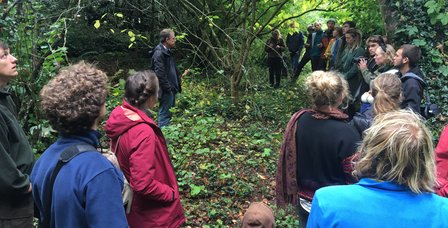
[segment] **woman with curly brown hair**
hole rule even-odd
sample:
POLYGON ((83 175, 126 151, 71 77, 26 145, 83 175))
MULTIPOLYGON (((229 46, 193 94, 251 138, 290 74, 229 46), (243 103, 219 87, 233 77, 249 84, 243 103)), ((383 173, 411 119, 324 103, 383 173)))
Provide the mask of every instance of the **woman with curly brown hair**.
POLYGON ((129 183, 134 194, 131 204, 130 213, 126 215, 131 228, 136 227, 178 227, 184 223, 185 219, 178 188, 176 177, 169 155, 167 145, 161 130, 149 115, 148 110, 154 107, 157 102, 158 86, 158 80, 155 73, 151 71, 141 71, 128 78, 125 85, 125 97, 123 103, 112 111, 106 123, 106 132, 111 140, 111 148, 116 148, 115 152, 120 166, 129 183))
POLYGON ((42 227, 108 227, 128 227, 122 202, 121 193, 124 179, 123 174, 96 150, 99 145, 100 134, 96 131, 106 112, 105 105, 108 86, 106 74, 87 63, 81 62, 60 71, 58 75, 45 85, 41 92, 41 107, 50 124, 60 135, 57 141, 44 152, 34 166, 31 176, 31 181, 33 185, 33 196, 40 213, 40 220, 42 227))
POLYGON ((306 83, 313 109, 303 109, 293 115, 286 128, 280 155, 277 172, 276 197, 279 206, 289 203, 298 207, 300 227, 305 227, 314 192, 321 187, 332 185, 352 183, 354 179, 351 175, 352 170, 351 159, 356 150, 356 145, 361 139, 357 131, 347 123, 348 116, 340 110, 340 106, 347 102, 349 95, 347 82, 338 74, 333 72, 314 71, 306 83))

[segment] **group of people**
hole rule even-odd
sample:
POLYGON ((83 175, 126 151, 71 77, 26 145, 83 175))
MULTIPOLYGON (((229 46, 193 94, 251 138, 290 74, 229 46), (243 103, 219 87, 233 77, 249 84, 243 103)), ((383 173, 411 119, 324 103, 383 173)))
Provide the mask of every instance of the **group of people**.
POLYGON ((33 216, 37 215, 41 227, 180 227, 185 221, 184 211, 182 206, 176 177, 165 139, 160 128, 170 123, 169 108, 173 106, 176 93, 180 91, 181 76, 177 71, 172 52, 175 42, 175 33, 169 29, 164 29, 160 34, 161 42, 152 52, 151 70, 137 72, 126 80, 123 103, 112 111, 106 122, 105 129, 110 141, 110 147, 117 162, 116 166, 99 152, 101 135, 98 130, 106 113, 106 102, 108 91, 108 78, 106 74, 92 65, 82 61, 63 69, 43 87, 40 93, 41 108, 51 127, 59 133, 58 139, 35 162, 33 152, 24 132, 19 124, 15 105, 8 90, 8 83, 17 76, 17 60, 10 52, 9 48, 4 42, 0 42, 0 163, 2 170, 0 174, 0 227, 33 227, 33 216), (154 122, 148 110, 153 108, 160 101, 158 124, 154 122), (131 194, 123 191, 126 181, 130 186, 131 194))
MULTIPOLYGON (((321 30, 320 24, 315 24, 306 46, 314 71, 308 79, 306 85, 313 107, 301 110, 293 115, 286 128, 277 171, 277 202, 280 206, 289 203, 297 206, 301 226, 317 227, 399 226, 423 226, 448 227, 448 199, 436 195, 448 196, 448 128, 444 129, 435 153, 432 147, 432 135, 418 114, 424 83, 423 76, 417 65, 421 55, 420 50, 412 45, 403 45, 396 52, 380 35, 367 38, 369 58, 357 58, 365 55, 361 44, 361 35, 352 22, 346 22, 342 29, 335 27, 331 34, 335 36, 325 44, 330 32, 321 30), (353 98, 365 101, 358 113, 344 112, 343 108, 353 106, 353 98), (366 85, 368 93, 362 93, 361 85, 366 85), (328 52, 322 52, 323 47, 330 48, 328 52), (322 71, 334 68, 338 71, 322 71), (322 56, 328 56, 326 63, 322 56)), ((59 138, 34 163, 34 154, 19 123, 15 105, 8 90, 8 83, 17 76, 17 61, 5 43, 0 42, 0 163, 3 170, 0 174, 0 227, 32 227, 34 203, 43 227, 179 227, 185 220, 175 174, 164 137, 160 127, 169 125, 171 116, 169 110, 175 103, 175 94, 181 91, 181 76, 177 69, 172 50, 176 41, 174 31, 165 28, 160 34, 160 43, 152 52, 151 70, 138 72, 127 78, 123 103, 112 111, 105 125, 105 130, 118 162, 117 168, 97 151, 101 135, 97 130, 106 114, 107 75, 93 65, 83 62, 62 69, 41 91, 41 108, 53 129, 59 132, 59 138), (123 190, 125 181, 129 183, 133 197, 123 205, 123 190), (157 125, 147 110, 153 108, 160 101, 157 125)), ((272 85, 279 87, 278 65, 285 47, 279 33, 273 32, 273 39, 265 46, 272 60, 272 85)), ((242 222, 249 222, 261 209, 268 214, 272 225, 272 213, 262 205, 255 205, 251 211, 255 213, 242 222)), ((299 44, 291 54, 297 61, 301 48, 299 44)), ((296 66, 295 73, 300 73, 303 59, 296 66)), ((329 21, 331 29, 336 24, 334 20, 329 21)))
POLYGON ((395 74, 383 73, 372 80, 371 92, 374 97, 373 110, 370 116, 363 116, 349 121, 349 116, 340 109, 348 103, 349 87, 347 81, 336 72, 315 71, 308 79, 306 85, 313 107, 309 109, 303 109, 293 115, 286 128, 277 169, 276 192, 277 206, 289 204, 296 205, 301 227, 393 227, 398 226, 409 227, 447 227, 448 223, 448 196, 448 165, 447 129, 442 133, 439 144, 434 153, 431 134, 420 115, 409 108, 404 109, 400 108, 403 98, 402 82, 395 74))
MULTIPOLYGON (((278 30, 274 30, 271 37, 265 45, 265 49, 268 53, 270 80, 271 85, 278 87, 280 82, 281 68, 283 60, 283 53, 288 49, 291 57, 293 70, 292 78, 294 82, 301 73, 303 68, 310 61, 312 71, 337 71, 348 83, 351 100, 345 110, 351 120, 357 111, 362 113, 370 108, 370 103, 361 100, 364 94, 370 90, 370 82, 381 73, 396 74, 402 82, 403 92, 403 98, 402 107, 409 107, 416 112, 420 112, 420 106, 426 84, 423 73, 417 66, 421 56, 421 52, 419 48, 413 45, 403 45, 396 51, 392 45, 388 44, 386 39, 378 34, 366 38, 366 49, 363 48, 361 31, 356 28, 356 23, 352 21, 343 22, 342 27, 337 27, 335 19, 328 19, 327 24, 327 30, 323 31, 321 22, 317 22, 308 27, 308 33, 306 42, 304 42, 302 31, 295 31, 288 34, 285 45, 278 30), (305 51, 300 60, 301 52, 304 46, 305 51)), ((296 25, 292 22, 291 29, 296 30, 296 25)))

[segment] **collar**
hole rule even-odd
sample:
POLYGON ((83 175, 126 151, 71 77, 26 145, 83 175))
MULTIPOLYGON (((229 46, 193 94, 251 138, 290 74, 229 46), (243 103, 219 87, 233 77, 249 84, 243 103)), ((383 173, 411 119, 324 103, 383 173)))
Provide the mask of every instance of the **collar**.
POLYGON ((86 143, 90 144, 96 147, 99 147, 100 145, 100 138, 103 136, 98 131, 94 130, 89 130, 89 131, 83 134, 79 135, 60 135, 60 139, 59 139, 61 143, 66 142, 80 141, 86 143))
POLYGON ((357 184, 358 185, 369 188, 373 188, 385 190, 394 191, 410 191, 408 187, 403 186, 391 181, 384 181, 368 178, 361 178, 357 184))
POLYGON ((0 96, 6 97, 7 96, 11 95, 11 93, 9 91, 9 86, 5 85, 7 86, 1 87, 0 88, 0 96))
POLYGON ((148 114, 150 112, 145 112, 129 104, 127 101, 123 101, 123 105, 121 106, 123 110, 123 114, 128 118, 133 121, 140 122, 146 122, 152 125, 157 126, 155 123, 148 114))

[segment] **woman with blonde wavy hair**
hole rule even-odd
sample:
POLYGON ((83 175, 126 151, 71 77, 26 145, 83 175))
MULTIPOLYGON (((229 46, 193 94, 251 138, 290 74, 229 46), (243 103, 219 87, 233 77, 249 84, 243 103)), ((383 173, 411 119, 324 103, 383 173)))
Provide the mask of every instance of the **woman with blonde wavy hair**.
POLYGON ((419 115, 407 110, 400 110, 383 114, 376 117, 372 126, 367 130, 360 149, 360 159, 355 165, 354 174, 360 179, 358 183, 350 186, 334 186, 323 188, 317 191, 314 197, 308 227, 448 227, 448 199, 433 194, 435 185, 435 166, 433 149, 432 136, 430 132, 419 115))
POLYGON ((364 50, 361 46, 362 35, 360 31, 352 28, 348 30, 345 34, 346 41, 347 45, 343 53, 341 60, 341 64, 338 64, 336 70, 340 72, 347 81, 349 85, 349 90, 354 101, 350 103, 346 112, 351 116, 352 118, 356 111, 355 107, 354 102, 359 101, 361 95, 369 89, 368 84, 365 83, 359 70, 356 63, 358 59, 363 58, 364 50))
POLYGON ((400 105, 403 99, 402 92, 402 86, 401 81, 396 75, 387 73, 383 73, 373 80, 371 84, 371 91, 362 96, 362 100, 368 101, 373 103, 373 109, 368 109, 361 113, 356 113, 352 120, 350 122, 358 131, 361 134, 368 128, 370 127, 372 121, 375 116, 380 114, 400 109, 400 105))
POLYGON ((376 70, 372 72, 368 69, 366 60, 361 60, 358 66, 361 72, 365 82, 368 84, 379 75, 386 72, 391 71, 393 67, 393 59, 395 55, 395 50, 392 45, 386 44, 381 44, 376 48, 374 57, 373 58, 377 66, 376 70))
POLYGON ((312 109, 302 109, 293 115, 286 128, 278 164, 276 192, 277 204, 282 206, 288 203, 298 207, 300 226, 305 227, 314 192, 321 187, 351 183, 354 181, 352 175, 351 156, 356 152, 356 145, 361 139, 357 131, 347 123, 348 115, 342 112, 339 108, 348 102, 350 96, 347 83, 339 74, 332 72, 315 71, 311 74, 306 84, 308 92, 312 105, 312 109))

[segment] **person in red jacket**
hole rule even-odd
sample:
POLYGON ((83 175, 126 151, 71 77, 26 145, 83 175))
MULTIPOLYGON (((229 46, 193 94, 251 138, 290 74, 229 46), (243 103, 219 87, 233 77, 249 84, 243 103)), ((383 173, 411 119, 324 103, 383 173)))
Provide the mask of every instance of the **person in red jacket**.
POLYGON ((448 197, 448 125, 446 125, 441 134, 440 137, 439 141, 435 150, 436 161, 437 171, 437 180, 436 193, 441 196, 448 197))
POLYGON ((120 166, 134 193, 130 212, 127 216, 129 227, 180 227, 185 221, 184 211, 180 199, 176 177, 169 155, 165 139, 160 129, 155 122, 151 119, 147 110, 154 107, 157 102, 158 86, 158 79, 153 71, 141 71, 128 78, 125 85, 125 97, 122 105, 115 108, 111 113, 106 123, 106 132, 111 141, 110 148, 117 148, 115 152, 120 166))

